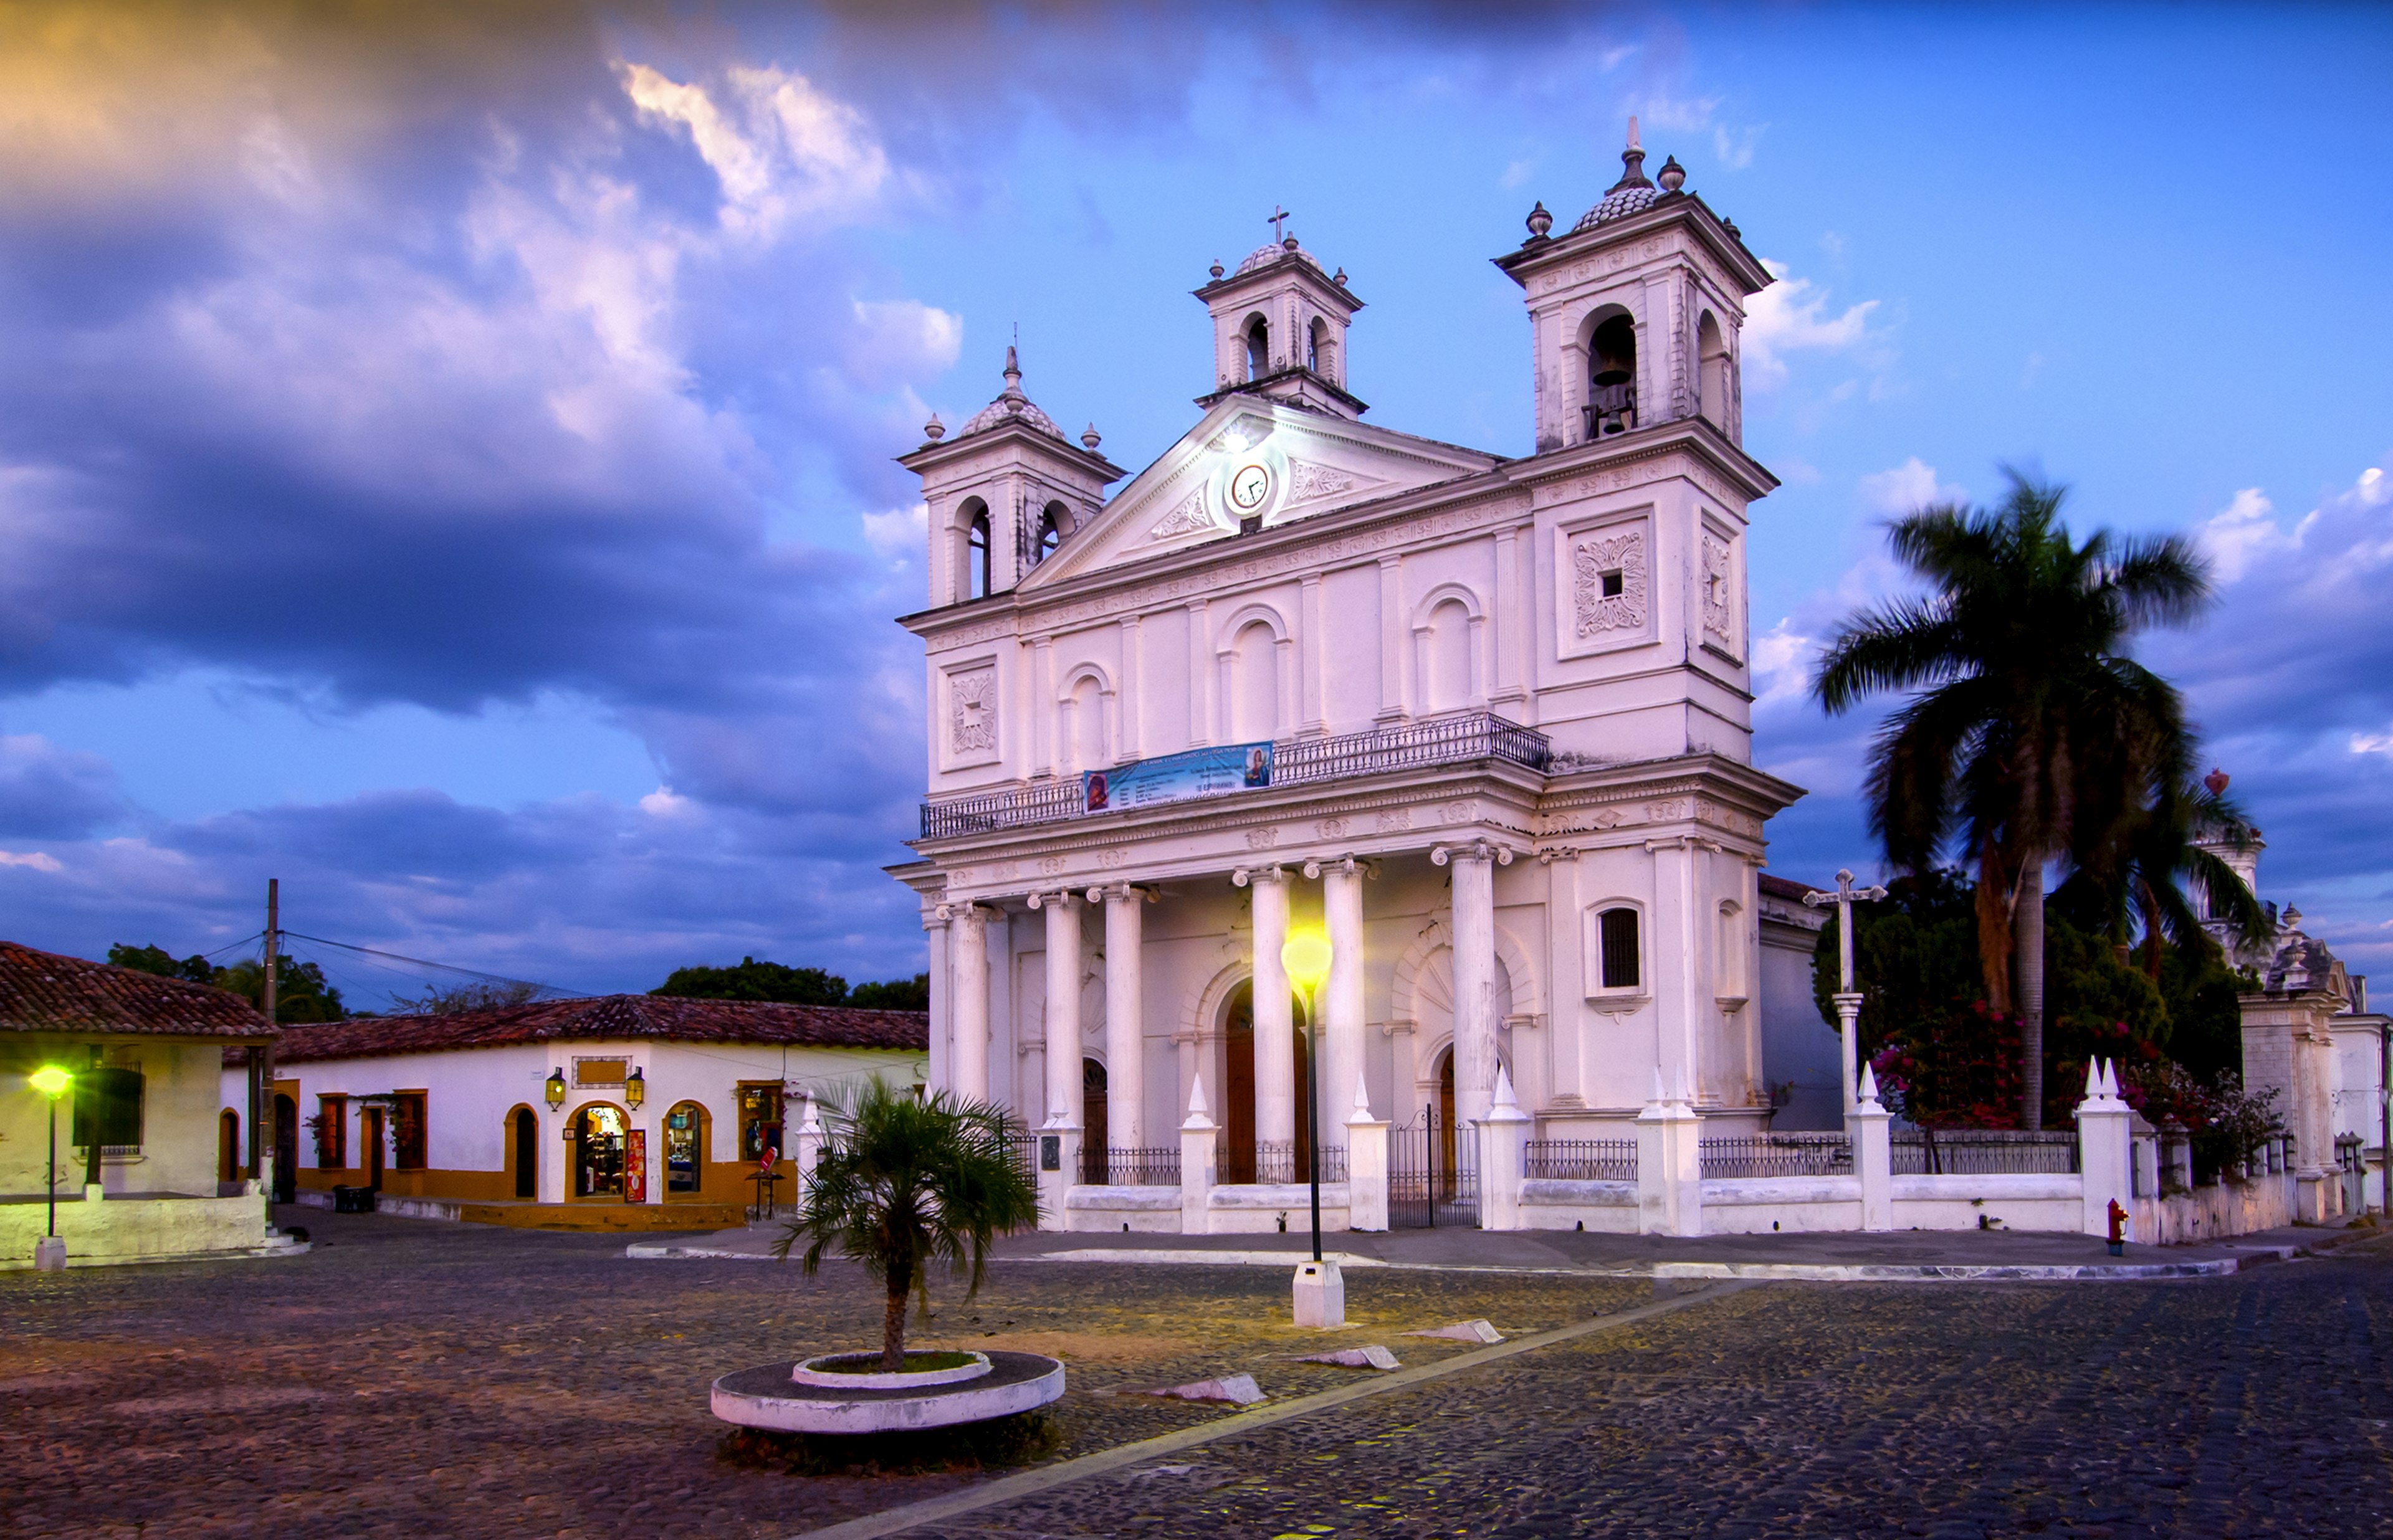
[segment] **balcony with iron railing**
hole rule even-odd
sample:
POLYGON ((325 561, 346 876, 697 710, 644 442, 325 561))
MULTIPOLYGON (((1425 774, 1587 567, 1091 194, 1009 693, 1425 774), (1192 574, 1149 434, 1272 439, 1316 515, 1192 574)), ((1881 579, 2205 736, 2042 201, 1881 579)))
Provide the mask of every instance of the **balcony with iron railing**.
MULTIPOLYGON (((1468 712, 1353 734, 1277 740, 1274 743, 1269 786, 1274 788, 1355 777, 1393 771, 1501 761, 1543 773, 1552 763, 1552 747, 1544 735, 1487 712, 1468 712)), ((921 805, 921 838, 927 840, 983 833, 1114 814, 1087 812, 1079 777, 1057 777, 1023 786, 925 800, 921 805)))

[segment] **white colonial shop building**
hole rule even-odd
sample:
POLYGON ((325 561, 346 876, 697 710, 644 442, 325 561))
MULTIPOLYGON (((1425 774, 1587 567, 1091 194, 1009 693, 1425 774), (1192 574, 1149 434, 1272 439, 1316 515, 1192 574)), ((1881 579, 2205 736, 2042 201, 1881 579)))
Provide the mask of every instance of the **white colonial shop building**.
POLYGON ((930 766, 918 861, 895 872, 920 894, 932 946, 934 1083, 1010 1103, 1033 1126, 1113 1152, 1084 1173, 1118 1186, 1177 1148, 1192 1102, 1219 1122, 1223 1182, 1287 1180, 1304 1129, 1302 1012, 1279 962, 1291 926, 1326 932, 1335 958, 1317 1003, 1324 1147, 1341 1152, 1359 1088, 1376 1121, 1470 1129, 1492 1112, 1501 1077, 1544 1137, 1625 1137, 1661 1083, 1720 1133, 1765 1128, 1771 1104, 1760 1061, 1759 891, 1766 821, 1801 792, 1752 766, 1746 560, 1749 505, 1777 484, 1742 448, 1738 342, 1746 299, 1772 280, 1734 229, 1689 191, 1674 161, 1649 181, 1633 137, 1620 181, 1567 230, 1537 209, 1526 241, 1496 262, 1525 293, 1536 396, 1536 453, 1515 460, 1370 424, 1348 384, 1348 329, 1363 301, 1289 236, 1195 291, 1212 319, 1212 388, 1188 434, 1119 490, 1092 429, 1072 443, 1026 395, 1010 348, 1003 394, 950 436, 936 423, 903 463, 921 474, 930 512, 930 607, 904 621, 927 646, 930 766))

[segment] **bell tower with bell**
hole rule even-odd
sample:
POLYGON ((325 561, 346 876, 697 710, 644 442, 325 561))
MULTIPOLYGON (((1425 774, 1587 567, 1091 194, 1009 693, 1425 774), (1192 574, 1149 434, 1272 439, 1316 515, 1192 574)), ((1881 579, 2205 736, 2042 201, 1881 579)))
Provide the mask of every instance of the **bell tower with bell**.
POLYGON ((1525 290, 1533 331, 1536 450, 1545 453, 1688 418, 1704 418, 1733 444, 1743 438, 1738 362, 1745 300, 1773 281, 1735 228, 1684 187, 1685 173, 1672 157, 1649 179, 1634 117, 1630 118, 1621 176, 1572 228, 1556 235, 1553 216, 1539 203, 1527 219, 1530 234, 1520 249, 1495 261, 1525 290))

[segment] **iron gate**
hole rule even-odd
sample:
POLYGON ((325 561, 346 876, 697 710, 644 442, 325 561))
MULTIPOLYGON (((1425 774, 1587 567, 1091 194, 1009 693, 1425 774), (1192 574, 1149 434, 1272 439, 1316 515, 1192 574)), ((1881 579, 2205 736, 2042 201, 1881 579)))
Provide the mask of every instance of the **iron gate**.
POLYGON ((1479 1223, 1477 1142, 1473 1129, 1450 1123, 1434 1105, 1425 1108, 1408 1122, 1391 1130, 1389 1158, 1389 1222, 1393 1228, 1474 1227, 1479 1223))

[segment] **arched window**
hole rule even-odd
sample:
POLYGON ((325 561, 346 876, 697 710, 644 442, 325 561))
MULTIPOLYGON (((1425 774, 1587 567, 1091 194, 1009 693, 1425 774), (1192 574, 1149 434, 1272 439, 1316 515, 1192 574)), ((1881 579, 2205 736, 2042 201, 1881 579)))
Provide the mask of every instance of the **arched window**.
POLYGON ((1244 333, 1247 356, 1247 378, 1249 382, 1260 378, 1270 372, 1269 329, 1267 321, 1262 315, 1255 315, 1248 321, 1244 333))
POLYGON ((1096 1060, 1084 1058, 1082 1069, 1083 1168, 1081 1181, 1091 1184, 1104 1184, 1106 1180, 1108 1164, 1105 1158, 1108 1146, 1107 1078, 1105 1065, 1096 1060))
POLYGON ((1637 989, 1641 983, 1639 913, 1632 907, 1616 907, 1603 910, 1599 917, 1601 988, 1609 989, 1637 989))
POLYGON ((1588 347, 1589 373, 1586 424, 1588 438, 1626 431, 1636 426, 1637 338, 1634 321, 1626 312, 1615 312, 1593 326, 1588 347))
POLYGON ((1424 673, 1422 684, 1425 706, 1432 713, 1459 710, 1472 705, 1475 694, 1472 663, 1471 622, 1469 610, 1459 599, 1448 599, 1431 613, 1423 649, 1424 673))
POLYGON ((1097 676, 1086 673, 1071 686, 1066 708, 1066 729, 1062 737, 1071 756, 1068 768, 1077 772, 1105 769, 1110 759, 1103 685, 1097 676))
POLYGON ((1702 315, 1697 336, 1699 411, 1702 416, 1725 431, 1728 423, 1727 407, 1729 389, 1729 357, 1723 333, 1716 317, 1708 310, 1702 315))
POLYGON ((1040 515, 1031 555, 1031 565, 1035 567, 1060 546, 1070 522, 1068 511, 1061 502, 1050 502, 1040 515))
POLYGON ((972 518, 968 526, 966 541, 966 597, 973 599, 986 597, 991 591, 991 529, 989 515, 984 506, 972 518))
POLYGON ((1329 325, 1326 319, 1315 317, 1309 329, 1307 342, 1307 367, 1316 373, 1328 378, 1332 373, 1332 357, 1334 346, 1329 333, 1329 325))
POLYGON ((694 1102, 681 1102, 665 1114, 663 1138, 667 1194, 697 1194, 701 1191, 709 1120, 704 1107, 694 1102))
POLYGON ((1256 742, 1277 737, 1280 714, 1276 635, 1270 625, 1258 620, 1242 628, 1234 640, 1231 676, 1230 728, 1233 742, 1256 742))

